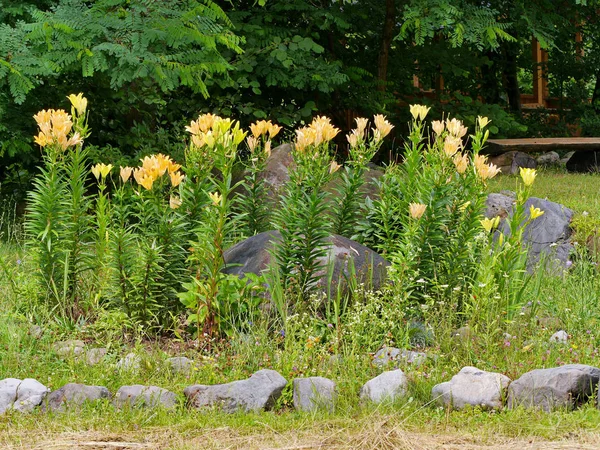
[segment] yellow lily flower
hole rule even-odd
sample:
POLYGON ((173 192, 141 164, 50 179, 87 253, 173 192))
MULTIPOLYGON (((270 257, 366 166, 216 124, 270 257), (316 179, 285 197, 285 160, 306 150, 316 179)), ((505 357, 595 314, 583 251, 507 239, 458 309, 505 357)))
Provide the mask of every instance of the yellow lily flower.
POLYGON ((178 172, 170 172, 169 174, 172 186, 177 187, 182 181, 185 177, 181 172, 177 171, 178 172))
POLYGON ((414 219, 420 219, 423 215, 427 207, 427 205, 420 203, 414 203, 414 202, 409 204, 409 210, 410 216, 414 219))
POLYGON ((77 112, 78 115, 84 115, 87 108, 87 100, 84 96, 83 98, 83 93, 76 94, 78 95, 72 94, 68 96, 67 97, 77 112))
POLYGON ((536 170, 531 168, 525 168, 521 167, 520 170, 520 175, 523 181, 523 182, 526 186, 530 186, 533 184, 537 174, 536 170))
POLYGON ((486 218, 480 220, 480 222, 482 226, 488 233, 492 231, 494 229, 498 227, 500 220, 500 216, 493 217, 495 218, 490 219, 486 217, 486 218))
POLYGON ((529 215, 531 220, 534 220, 544 214, 544 211, 539 208, 535 207, 532 204, 529 209, 529 215))
POLYGON ((120 176, 124 184, 125 183, 126 183, 132 175, 133 169, 132 167, 121 167, 120 170, 120 176))

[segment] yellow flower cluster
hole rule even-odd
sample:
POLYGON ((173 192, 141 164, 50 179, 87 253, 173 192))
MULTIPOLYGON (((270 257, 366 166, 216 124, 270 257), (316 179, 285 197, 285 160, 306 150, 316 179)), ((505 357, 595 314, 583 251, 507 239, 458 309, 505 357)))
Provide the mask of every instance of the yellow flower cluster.
POLYGON ((486 217, 486 218, 480 220, 480 222, 482 226, 488 233, 492 231, 493 229, 497 228, 500 222, 500 216, 497 216, 491 219, 486 217))
POLYGON ((130 167, 121 167, 120 174, 123 182, 126 183, 132 174, 137 183, 146 189, 151 190, 155 181, 166 173, 168 173, 173 187, 177 187, 185 177, 179 170, 181 166, 173 162, 170 157, 162 154, 147 156, 141 160, 142 166, 134 169, 130 167))
MULTIPOLYGON (((368 119, 359 117, 355 119, 358 126, 347 135, 346 138, 352 149, 359 147, 365 140, 365 131, 368 124, 368 119)), ((387 121, 385 116, 381 115, 375 115, 374 118, 375 129, 373 131, 373 139, 376 144, 388 135, 394 127, 389 121, 387 121)))
POLYGON ((258 138, 268 133, 271 139, 275 137, 279 132, 283 128, 275 124, 272 124, 270 120, 266 121, 262 120, 263 121, 258 121, 250 126, 253 137, 258 138))
POLYGON ((478 173, 482 180, 490 179, 497 175, 500 171, 500 168, 493 164, 487 164, 487 156, 477 154, 474 158, 474 165, 478 173))
POLYGON ((101 178, 105 179, 113 168, 112 164, 107 165, 103 163, 99 163, 91 167, 91 169, 92 173, 97 180, 101 178))
POLYGON ((304 127, 296 130, 296 136, 295 149, 299 152, 304 153, 308 147, 317 147, 332 140, 340 131, 340 130, 332 125, 329 118, 322 116, 317 116, 308 127, 304 127))
MULTIPOLYGON (((192 136, 192 145, 198 148, 206 146, 211 149, 217 144, 223 145, 224 147, 228 147, 232 144, 237 147, 244 139, 247 133, 240 129, 238 122, 228 118, 223 118, 209 113, 199 116, 197 121, 192 121, 189 126, 184 127, 192 136)), ((235 156, 234 152, 227 156, 235 156)))
POLYGON ((411 114, 415 120, 418 120, 423 121, 427 115, 430 109, 430 108, 423 105, 419 105, 415 104, 416 105, 410 105, 410 110, 411 114))
POLYGON ((34 137, 35 142, 42 147, 49 145, 58 144, 63 151, 69 147, 80 144, 84 141, 78 132, 74 133, 72 137, 68 138, 73 126, 73 123, 70 115, 61 109, 57 110, 52 109, 48 110, 43 110, 33 116, 37 123, 41 133, 34 137))

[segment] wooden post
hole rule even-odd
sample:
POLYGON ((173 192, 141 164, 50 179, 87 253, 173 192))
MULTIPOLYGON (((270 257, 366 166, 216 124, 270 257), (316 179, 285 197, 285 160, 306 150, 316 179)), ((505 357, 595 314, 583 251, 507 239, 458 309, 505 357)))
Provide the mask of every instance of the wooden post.
POLYGON ((548 59, 548 53, 542 49, 538 40, 534 38, 532 40, 532 55, 534 64, 533 71, 533 91, 534 103, 542 106, 546 106, 545 100, 548 95, 547 63, 548 59))

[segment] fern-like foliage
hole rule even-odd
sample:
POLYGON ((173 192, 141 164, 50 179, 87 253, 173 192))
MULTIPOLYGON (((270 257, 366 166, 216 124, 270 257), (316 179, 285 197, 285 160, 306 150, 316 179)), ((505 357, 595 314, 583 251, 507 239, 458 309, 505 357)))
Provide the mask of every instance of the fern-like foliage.
POLYGON ((83 77, 90 77, 99 72, 108 74, 111 88, 118 89, 137 80, 151 80, 165 93, 183 85, 208 97, 207 79, 226 75, 231 66, 221 53, 225 50, 235 53, 241 52, 240 39, 231 30, 232 24, 221 8, 211 0, 186 1, 164 0, 159 2, 140 0, 101 0, 93 2, 78 0, 59 0, 54 8, 46 10, 30 9, 30 21, 17 23, 13 26, 3 25, 0 34, 0 54, 5 55, 0 61, 0 81, 7 83, 16 102, 21 103, 34 86, 44 82, 44 78, 57 73, 66 73, 79 70, 83 77))

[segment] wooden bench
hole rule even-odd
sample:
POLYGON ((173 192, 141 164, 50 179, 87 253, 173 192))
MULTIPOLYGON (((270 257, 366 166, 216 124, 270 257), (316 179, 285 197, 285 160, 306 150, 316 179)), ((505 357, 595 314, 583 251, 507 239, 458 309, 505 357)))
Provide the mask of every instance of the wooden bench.
POLYGON ((569 151, 600 151, 600 137, 574 137, 572 138, 535 138, 513 139, 491 139, 487 141, 486 147, 482 153, 493 155, 513 151, 517 151, 527 153, 540 153, 558 150, 569 151))

